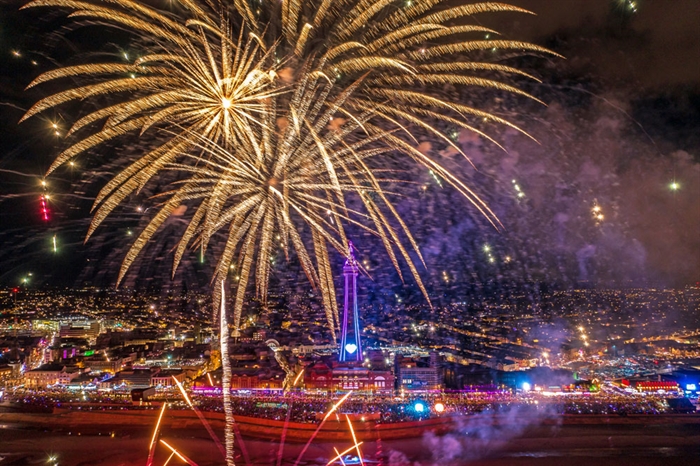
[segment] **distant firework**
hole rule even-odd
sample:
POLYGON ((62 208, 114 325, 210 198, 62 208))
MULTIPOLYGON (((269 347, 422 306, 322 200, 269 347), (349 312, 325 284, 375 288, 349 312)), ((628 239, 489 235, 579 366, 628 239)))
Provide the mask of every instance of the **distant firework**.
POLYGON ((47 202, 46 195, 42 194, 40 197, 40 208, 41 216, 44 221, 48 221, 49 219, 49 215, 47 202))

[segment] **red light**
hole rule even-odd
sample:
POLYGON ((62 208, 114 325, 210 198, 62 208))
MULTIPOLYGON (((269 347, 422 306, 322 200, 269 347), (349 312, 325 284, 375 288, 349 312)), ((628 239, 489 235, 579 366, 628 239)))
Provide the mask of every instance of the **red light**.
POLYGON ((18 293, 19 289, 17 288, 13 288, 13 293, 16 293, 14 294, 18 293))
POLYGON ((41 210, 44 222, 49 220, 46 199, 45 195, 41 195, 40 199, 41 205, 41 210))

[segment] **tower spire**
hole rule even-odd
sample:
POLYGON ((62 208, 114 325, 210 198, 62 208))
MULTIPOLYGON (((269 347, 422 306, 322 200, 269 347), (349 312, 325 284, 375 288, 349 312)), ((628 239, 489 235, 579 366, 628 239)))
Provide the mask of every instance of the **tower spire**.
POLYGON ((340 355, 339 362, 362 361, 362 348, 360 336, 359 317, 357 299, 357 277, 359 269, 354 253, 355 249, 352 242, 349 242, 347 258, 343 270, 345 279, 344 302, 344 307, 341 334, 340 355))

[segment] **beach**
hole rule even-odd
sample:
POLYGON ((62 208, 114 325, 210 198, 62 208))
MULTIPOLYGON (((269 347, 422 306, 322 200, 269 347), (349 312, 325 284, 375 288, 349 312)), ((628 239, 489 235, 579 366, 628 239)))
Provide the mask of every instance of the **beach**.
MULTIPOLYGON (((517 432, 510 429, 489 430, 483 426, 439 436, 428 433, 417 439, 375 441, 364 443, 360 447, 366 459, 388 466, 459 466, 551 466, 616 465, 665 466, 698 464, 700 456, 700 426, 697 422, 665 424, 639 422, 635 424, 531 425, 517 432)), ((73 428, 61 424, 50 427, 19 423, 3 423, 0 419, 0 456, 5 458, 0 465, 20 465, 45 464, 49 456, 57 456, 60 465, 81 466, 93 465, 118 466, 145 464, 152 431, 141 427, 117 426, 81 426, 73 428)), ((164 427, 160 437, 201 466, 223 465, 222 457, 205 429, 195 426, 186 428, 164 427)), ((237 437, 237 465, 293 465, 305 445, 292 443, 285 444, 280 458, 280 440, 259 440, 237 437)), ((312 442, 298 465, 325 465, 334 455, 334 447, 341 451, 352 446, 352 439, 349 433, 346 442, 312 442)), ((154 464, 163 464, 169 456, 169 450, 160 444, 156 451, 154 464)), ((184 464, 173 459, 170 464, 184 464)))

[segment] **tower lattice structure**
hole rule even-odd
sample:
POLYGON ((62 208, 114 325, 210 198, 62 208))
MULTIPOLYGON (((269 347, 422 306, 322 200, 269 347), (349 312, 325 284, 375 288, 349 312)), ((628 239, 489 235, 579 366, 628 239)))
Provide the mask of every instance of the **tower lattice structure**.
POLYGON ((360 329, 357 296, 357 279, 359 268, 354 254, 355 250, 352 242, 349 242, 348 256, 343 269, 345 279, 344 300, 344 306, 341 333, 340 355, 339 362, 362 362, 362 348, 360 336, 360 329))

